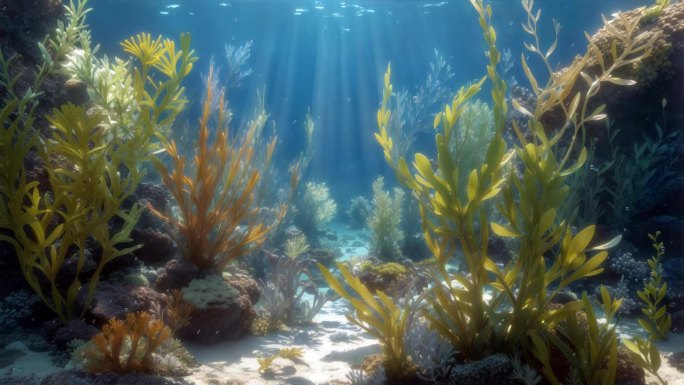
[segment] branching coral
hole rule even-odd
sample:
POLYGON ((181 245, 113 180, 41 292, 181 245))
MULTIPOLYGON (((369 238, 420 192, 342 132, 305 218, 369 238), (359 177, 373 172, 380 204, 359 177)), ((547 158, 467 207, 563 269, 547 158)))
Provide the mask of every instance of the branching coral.
POLYGON ((155 370, 153 356, 157 350, 171 335, 171 330, 159 320, 152 319, 148 313, 140 312, 138 313, 128 313, 125 321, 114 319, 104 326, 102 332, 94 337, 90 342, 90 346, 85 352, 85 367, 88 372, 93 373, 115 372, 119 373, 142 372, 151 372, 155 370))
MULTIPOLYGON (((253 123, 245 135, 236 140, 229 138, 229 131, 223 127, 223 109, 219 108, 216 135, 211 144, 209 124, 213 91, 208 87, 199 126, 199 135, 196 152, 191 170, 186 170, 187 158, 177 152, 175 142, 168 143, 166 149, 175 168, 171 171, 162 162, 157 162, 157 168, 164 182, 176 200, 179 207, 181 220, 165 217, 178 229, 177 240, 186 259, 203 270, 221 271, 232 261, 257 249, 265 240, 272 226, 260 221, 259 208, 254 206, 256 189, 262 173, 251 164, 255 154, 254 136, 258 124, 253 123)), ((285 208, 281 207, 277 217, 284 215, 285 208)))

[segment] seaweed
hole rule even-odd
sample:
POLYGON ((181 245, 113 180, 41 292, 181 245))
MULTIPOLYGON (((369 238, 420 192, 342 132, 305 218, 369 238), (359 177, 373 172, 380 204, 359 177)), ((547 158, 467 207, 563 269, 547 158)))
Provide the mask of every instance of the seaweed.
POLYGON ((103 268, 114 259, 138 249, 140 245, 130 245, 130 234, 142 213, 142 208, 135 204, 128 208, 123 207, 124 201, 133 193, 146 172, 140 167, 155 157, 165 131, 185 104, 181 83, 188 74, 195 59, 189 47, 190 35, 181 35, 181 50, 176 50, 173 40, 152 39, 146 34, 122 42, 124 50, 136 56, 140 64, 134 67, 118 59, 112 67, 107 58, 98 59, 90 46, 90 35, 85 24, 86 0, 66 5, 68 22, 59 24, 54 36, 47 38, 50 55, 45 45, 39 44, 43 59, 34 82, 34 88, 20 98, 13 89, 19 77, 11 77, 9 67, 13 58, 6 60, 0 55, 3 68, 2 83, 8 88, 8 97, 0 115, 3 122, 2 142, 0 146, 0 196, 0 226, 11 233, 0 238, 14 246, 23 274, 29 285, 64 322, 83 315, 91 302, 103 268), (46 117, 53 129, 44 137, 33 131, 34 113, 40 86, 45 77, 59 70, 85 82, 94 107, 90 112, 79 106, 67 104, 55 109, 46 117), (23 162, 31 151, 37 152, 48 174, 49 192, 36 181, 28 181, 23 162), (94 241, 100 251, 97 266, 86 286, 81 277, 88 254, 86 239, 94 241), (69 258, 75 261, 76 270, 64 287, 56 278, 69 258), (82 310, 76 309, 76 301, 84 286, 86 290, 82 310), (109 222, 117 217, 124 223, 115 230, 109 230, 109 222))
POLYGON ((384 370, 388 380, 399 380, 407 378, 412 374, 409 355, 405 343, 405 339, 413 310, 411 307, 399 307, 391 298, 381 291, 376 291, 377 300, 373 295, 359 279, 353 276, 341 263, 336 263, 344 281, 351 289, 355 295, 348 291, 340 280, 333 275, 326 267, 319 263, 318 266, 324 278, 332 289, 339 295, 350 302, 355 311, 355 315, 346 315, 347 319, 351 322, 377 338, 380 344, 384 357, 384 370))
POLYGON ((379 177, 373 183, 372 187, 373 193, 372 210, 367 220, 367 225, 371 232, 372 236, 371 241, 371 253, 380 259, 386 261, 398 260, 402 257, 401 246, 404 238, 404 234, 401 229, 402 215, 402 207, 404 203, 404 191, 400 188, 396 187, 391 196, 388 191, 384 190, 384 177, 379 177))
MULTIPOLYGON (((635 82, 613 76, 615 71, 640 60, 650 53, 651 38, 635 34, 638 22, 620 17, 606 25, 614 42, 608 58, 590 41, 587 54, 578 58, 565 72, 554 74, 548 59, 558 45, 555 40, 547 50, 541 48, 537 31, 539 16, 530 0, 522 1, 529 20, 523 27, 534 40, 525 46, 540 58, 550 73, 548 82, 541 86, 522 56, 522 66, 538 101, 531 112, 514 99, 512 105, 527 121, 528 132, 523 132, 518 122, 512 122, 519 144, 508 152, 502 136, 507 117, 506 84, 497 71, 501 56, 496 46, 496 32, 490 24, 492 9, 479 0, 473 0, 488 48, 487 73, 491 83, 493 135, 487 144, 483 163, 471 169, 464 169, 449 146, 466 104, 482 88, 485 78, 459 90, 434 120, 436 160, 419 153, 414 156, 412 172, 405 158, 394 159, 394 139, 388 129, 392 113, 388 102, 392 93, 390 66, 385 73, 382 103, 377 114, 378 131, 376 138, 400 182, 409 188, 420 203, 426 242, 432 252, 442 282, 434 286, 427 298, 429 309, 424 313, 434 328, 451 341, 461 361, 474 360, 495 353, 511 353, 518 348, 530 364, 548 361, 547 343, 557 342, 549 332, 554 325, 572 321, 578 311, 586 311, 591 331, 571 333, 570 353, 595 360, 588 363, 572 362, 580 378, 609 384, 615 376, 617 342, 613 326, 599 332, 595 327, 596 318, 588 300, 570 302, 560 307, 549 307, 557 293, 575 281, 601 273, 611 242, 591 247, 596 227, 589 224, 575 233, 566 219, 558 217, 559 207, 568 194, 567 178, 579 170, 586 161, 587 151, 583 144, 585 124, 606 118, 603 105, 590 111, 589 103, 605 82, 628 87, 635 82), (490 258, 489 241, 493 235, 513 240, 514 257, 501 268, 490 258), (542 125, 542 115, 554 109, 560 109, 564 120, 556 129, 542 125), (466 272, 447 272, 446 264, 457 251, 463 254, 466 272), (587 75, 583 71, 589 61, 597 61, 601 70, 596 76, 587 75), (493 201, 505 223, 494 223, 492 205, 493 201), (571 93, 577 81, 586 82, 586 91, 571 93), (595 364, 599 357, 609 357, 606 369, 595 364), (586 337, 593 343, 584 344, 586 337)), ((611 299, 604 290, 604 306, 613 313, 621 302, 611 299)), ((549 368, 543 374, 554 384, 558 382, 549 368)), ((560 27, 554 23, 556 34, 560 27)))
MULTIPOLYGON (((173 165, 172 171, 160 161, 156 162, 157 170, 179 206, 181 220, 155 212, 171 223, 177 230, 176 238, 184 258, 202 270, 220 272, 232 261, 257 249, 263 244, 273 225, 267 225, 261 220, 259 209, 255 204, 255 193, 262 175, 260 170, 252 166, 255 153, 254 136, 259 125, 254 121, 247 132, 236 140, 230 139, 228 129, 223 127, 223 93, 220 97, 216 133, 211 144, 209 124, 214 89, 208 87, 199 126, 199 135, 196 145, 196 152, 190 170, 186 169, 187 158, 178 152, 174 140, 166 144, 166 150, 173 165)), ((276 214, 276 221, 282 217, 287 209, 282 205, 276 214)), ((210 68, 209 77, 213 74, 210 68)))
POLYGON ((638 297, 642 300, 645 306, 642 310, 647 319, 638 319, 640 326, 649 334, 649 339, 653 341, 662 340, 667 340, 669 331, 672 324, 671 316, 667 312, 667 305, 662 303, 664 301, 667 290, 667 283, 663 279, 663 271, 661 260, 665 253, 665 248, 663 242, 658 239, 660 232, 659 230, 654 234, 648 235, 656 252, 647 262, 651 270, 650 278, 645 284, 643 289, 637 292, 638 297))

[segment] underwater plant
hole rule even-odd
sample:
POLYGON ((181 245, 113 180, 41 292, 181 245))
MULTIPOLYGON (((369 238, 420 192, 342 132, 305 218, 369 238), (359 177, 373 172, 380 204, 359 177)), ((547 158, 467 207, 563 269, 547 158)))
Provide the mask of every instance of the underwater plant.
POLYGON ((342 276, 344 283, 333 275, 325 266, 319 263, 318 266, 323 276, 330 288, 343 298, 349 301, 354 308, 355 316, 346 315, 348 320, 374 336, 378 339, 383 353, 383 367, 388 381, 405 379, 412 374, 409 356, 405 343, 405 339, 413 310, 411 307, 399 307, 391 298, 381 291, 376 291, 377 300, 374 296, 358 278, 353 276, 340 262, 336 264, 342 276), (354 294, 345 288, 350 287, 354 294))
POLYGON ((323 292, 319 291, 313 276, 307 266, 311 263, 309 259, 298 255, 294 256, 289 255, 281 256, 264 249, 263 253, 269 257, 270 265, 270 271, 263 286, 263 293, 261 303, 267 314, 268 326, 270 330, 277 330, 281 323, 290 324, 304 324, 309 323, 327 301, 327 297, 323 292), (312 303, 302 298, 307 291, 313 293, 312 303))
POLYGON ((660 231, 648 235, 656 252, 647 262, 651 270, 650 280, 646 282, 643 289, 636 293, 643 302, 645 306, 642 310, 647 319, 639 319, 638 322, 643 329, 648 332, 650 340, 654 341, 663 340, 667 340, 669 331, 672 324, 671 316, 667 312, 667 305, 662 303, 665 298, 667 290, 667 283, 663 279, 663 271, 661 260, 665 253, 665 248, 663 242, 658 239, 660 231))
POLYGON ((542 365, 542 371, 548 380, 554 383, 560 383, 554 370, 556 363, 552 363, 549 358, 549 347, 556 348, 570 365, 569 379, 573 379, 571 383, 611 385, 615 383, 618 354, 618 349, 615 317, 621 304, 621 300, 611 299, 607 289, 601 285, 602 309, 605 319, 599 322, 593 306, 584 292, 581 300, 583 312, 570 312, 555 328, 555 332, 547 333, 544 338, 550 341, 550 345, 534 330, 531 335, 535 354, 542 365))
POLYGON ((306 235, 300 234, 302 235, 297 235, 287 240, 285 246, 285 255, 290 258, 296 258, 305 253, 309 251, 310 247, 306 239, 306 235))
MULTIPOLYGON (((528 121, 529 133, 523 133, 516 121, 512 124, 520 144, 508 153, 502 135, 507 114, 506 84, 496 70, 501 56, 496 47, 496 34, 490 22, 492 11, 479 0, 473 0, 489 50, 487 71, 492 87, 492 108, 494 133, 488 144, 483 164, 469 170, 462 170, 449 146, 466 102, 478 92, 485 79, 460 90, 434 121, 435 129, 441 128, 435 138, 436 162, 418 152, 413 161, 414 175, 404 158, 394 159, 394 141, 387 128, 392 114, 388 103, 392 90, 389 65, 384 80, 383 100, 377 114, 378 131, 376 138, 399 180, 417 196, 422 210, 426 241, 434 256, 442 282, 434 287, 427 299, 431 307, 424 313, 434 328, 451 341, 461 360, 479 359, 489 354, 519 350, 530 363, 548 361, 547 343, 554 342, 549 333, 551 326, 570 320, 581 309, 596 322, 594 313, 586 309, 589 301, 575 301, 557 308, 548 307, 558 292, 577 280, 599 274, 607 253, 604 249, 613 243, 591 247, 596 228, 589 224, 574 235, 569 223, 558 217, 558 208, 568 193, 567 178, 583 166, 588 153, 580 141, 585 123, 604 119, 604 105, 589 111, 589 102, 603 84, 630 85, 634 82, 615 77, 613 72, 648 55, 652 39, 635 33, 638 22, 619 17, 611 23, 610 34, 614 42, 609 61, 604 60, 604 55, 590 40, 588 52, 560 74, 554 74, 548 58, 557 46, 555 40, 549 49, 541 49, 537 32, 538 12, 533 11, 533 0, 523 0, 523 6, 528 16, 524 29, 534 40, 525 46, 532 52, 539 55, 549 72, 549 81, 541 87, 522 56, 522 66, 537 98, 534 110, 529 111, 514 100, 512 104, 528 121), (513 239, 517 249, 514 258, 501 268, 492 261, 487 243, 492 235, 513 239), (543 126, 541 115, 558 107, 565 119, 558 129, 543 126), (457 250, 463 252, 466 272, 448 273, 446 264, 457 250), (492 213, 488 200, 494 201, 507 224, 491 223, 492 213), (598 61, 601 71, 593 77, 581 71, 589 60, 598 61), (572 85, 581 80, 586 82, 587 90, 571 94, 572 85), (521 172, 509 172, 507 168, 514 158, 521 172), (492 297, 485 301, 485 293, 492 297)), ((585 378, 598 378, 602 384, 614 377, 618 343, 609 330, 601 335, 609 365, 607 369, 592 366, 585 373, 585 378)), ((548 371, 544 371, 548 381, 559 383, 548 371)), ((577 353, 586 346, 573 340, 577 353)), ((603 301, 612 307, 619 302, 608 298, 603 301)), ((591 354, 595 356, 597 346, 590 344, 591 354)))
POLYGON ((110 320, 108 324, 103 327, 102 332, 91 339, 89 346, 85 351, 85 369, 91 373, 102 373, 111 372, 121 373, 142 372, 147 373, 155 371, 154 359, 153 355, 163 343, 171 337, 172 331, 160 320, 152 319, 149 313, 139 312, 137 313, 127 313, 125 321, 114 319, 110 320))
POLYGON ((394 141, 393 152, 393 159, 398 159, 406 155, 420 133, 431 133, 432 111, 448 101, 451 91, 448 85, 455 75, 451 66, 438 51, 434 49, 434 59, 429 65, 429 70, 425 77, 425 81, 415 89, 415 95, 406 88, 392 94, 388 102, 394 112, 388 122, 387 129, 394 141))
POLYGON ((164 295, 163 299, 163 303, 155 302, 152 306, 151 313, 155 318, 163 321, 172 330, 172 335, 176 335, 178 330, 190 324, 190 320, 195 309, 195 306, 183 300, 183 292, 177 289, 173 289, 169 294, 164 295))
POLYGON ((337 210, 337 203, 331 198, 328 186, 324 183, 307 182, 305 186, 304 190, 298 198, 296 204, 297 211, 294 219, 294 223, 307 237, 313 244, 318 238, 320 233, 324 231, 324 226, 328 224, 335 217, 337 210))
POLYGON ((401 246, 405 234, 401 231, 402 209, 404 201, 404 191, 400 188, 394 188, 394 193, 392 197, 389 192, 384 190, 384 177, 378 177, 374 182, 372 186, 373 193, 372 210, 367 220, 367 225, 370 230, 372 235, 370 252, 382 260, 398 260, 402 257, 401 246))
POLYGON ((358 228, 362 228, 366 226, 368 218, 370 215, 372 209, 369 201, 365 197, 361 196, 358 196, 351 199, 350 205, 346 212, 349 222, 352 227, 358 228))
MULTIPOLYGON (((220 272, 232 261, 257 249, 265 242, 266 236, 272 227, 260 221, 259 207, 254 206, 256 189, 262 173, 251 164, 256 151, 253 139, 258 125, 253 122, 245 135, 237 139, 230 138, 228 129, 223 126, 223 108, 218 109, 216 136, 211 143, 209 125, 211 103, 214 96, 212 88, 208 87, 199 126, 199 136, 196 145, 196 152, 190 169, 186 170, 187 158, 178 153, 174 140, 166 145, 166 151, 171 159, 174 168, 171 172, 160 160, 156 165, 164 183, 169 189, 179 207, 181 218, 175 219, 156 212, 160 216, 174 225, 178 232, 176 238, 184 258, 202 270, 220 272)), ((287 208, 280 206, 275 219, 282 218, 287 208)), ((221 93, 219 106, 223 106, 223 97, 221 93)))
POLYGON ((269 356, 263 357, 258 357, 257 361, 259 365, 258 371, 262 374, 271 374, 273 371, 272 365, 275 359, 280 358, 288 360, 294 362, 300 362, 303 355, 303 348, 281 348, 274 354, 269 356))
POLYGON ((118 59, 112 68, 107 58, 97 59, 90 47, 90 35, 85 25, 86 1, 66 5, 67 23, 60 23, 54 36, 48 40, 48 48, 39 43, 43 58, 34 82, 35 89, 20 97, 13 91, 20 75, 10 76, 10 65, 13 59, 2 59, 2 82, 7 88, 9 97, 0 114, 3 122, 0 168, 0 202, 0 226, 11 233, 0 238, 12 244, 18 256, 22 272, 29 285, 64 322, 83 315, 91 302, 103 268, 115 258, 135 251, 140 245, 124 245, 130 242, 130 234, 142 212, 138 205, 125 209, 122 204, 133 192, 146 172, 140 167, 155 157, 164 130, 168 128, 185 104, 181 82, 189 73, 196 59, 189 47, 190 35, 181 35, 181 46, 179 51, 172 40, 151 39, 149 35, 139 35, 123 42, 122 47, 137 59, 137 66, 118 59), (94 108, 90 111, 70 103, 54 109, 45 117, 53 128, 43 139, 32 130, 34 108, 41 83, 47 75, 59 71, 85 82, 94 108), (42 192, 37 181, 28 181, 23 163, 33 146, 48 174, 49 191, 42 192), (86 243, 88 239, 94 240, 100 252, 95 270, 88 276, 89 282, 82 282, 82 272, 89 253, 86 243), (65 287, 56 280, 66 261, 72 258, 77 261, 75 273, 65 287), (117 217, 124 222, 116 231, 109 230, 109 222, 117 217), (77 298, 85 286, 85 294, 82 309, 76 309, 77 298))
MULTIPOLYGON (((679 132, 665 133, 666 125, 655 124, 655 135, 651 136, 644 133, 640 145, 635 143, 631 151, 621 150, 619 145, 613 143, 615 137, 619 135, 620 130, 615 130, 611 136, 611 153, 613 165, 607 189, 610 210, 607 222, 620 232, 628 229, 628 225, 632 219, 652 206, 656 196, 666 193, 677 180, 674 168, 679 156, 674 140, 679 132)), ((662 100, 663 120, 666 101, 662 100)))

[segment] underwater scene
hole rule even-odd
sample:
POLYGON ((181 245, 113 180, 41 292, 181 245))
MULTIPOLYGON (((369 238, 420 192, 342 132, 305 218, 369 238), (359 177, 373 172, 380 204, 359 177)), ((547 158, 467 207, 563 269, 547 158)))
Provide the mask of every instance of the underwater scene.
POLYGON ((0 385, 251 385, 436 385, 684 385, 684 0, 0 0, 0 385))

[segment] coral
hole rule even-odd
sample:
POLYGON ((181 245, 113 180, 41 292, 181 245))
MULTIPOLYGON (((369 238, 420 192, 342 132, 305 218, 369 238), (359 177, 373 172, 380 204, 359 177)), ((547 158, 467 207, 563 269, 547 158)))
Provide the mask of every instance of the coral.
POLYGON ((307 241, 306 236, 302 235, 298 235, 287 240, 285 246, 285 255, 290 258, 296 258, 305 253, 309 251, 310 247, 307 241))
POLYGON ((373 190, 373 206, 372 211, 366 222, 372 234, 371 243, 371 253, 382 260, 397 260, 401 258, 401 245, 403 241, 404 235, 401 230, 402 208, 404 201, 404 190, 395 187, 393 196, 388 192, 384 190, 384 178, 380 177, 374 181, 372 188, 373 190))
MULTIPOLYGON (((211 131, 218 133, 210 145, 209 133, 210 107, 213 99, 213 89, 208 87, 201 117, 196 152, 190 170, 186 170, 187 158, 179 153, 174 140, 167 144, 166 149, 175 168, 171 171, 161 162, 156 162, 157 170, 179 206, 181 220, 159 213, 178 230, 177 241, 185 258, 202 270, 220 272, 232 261, 257 249, 265 240, 272 227, 261 222, 258 207, 254 207, 256 189, 261 177, 260 170, 251 166, 255 153, 255 144, 253 140, 257 127, 256 123, 251 124, 246 134, 237 143, 229 139, 229 131, 223 127, 222 108, 218 112, 217 128, 211 131)), ((283 206, 277 217, 284 215, 283 206)), ((223 94, 219 98, 223 106, 223 94)))
POLYGON ((164 341, 171 337, 171 330, 164 325, 162 321, 152 319, 148 313, 141 312, 127 314, 125 322, 114 319, 104 326, 101 333, 91 339, 90 346, 85 353, 85 369, 91 373, 100 373, 113 372, 120 373, 143 372, 148 373, 155 370, 152 356, 164 341))
POLYGON ((512 372, 511 379, 520 381, 524 385, 536 385, 540 383, 542 379, 538 374, 537 371, 520 360, 519 354, 514 354, 511 361, 512 365, 512 372))
POLYGON ((372 209, 369 202, 364 196, 358 196, 351 199, 350 206, 346 212, 349 222, 352 227, 358 228, 362 228, 366 226, 367 219, 370 215, 372 209))
POLYGON ((414 318, 408 330, 406 337, 406 342, 407 350, 411 352, 412 363, 416 366, 419 371, 418 376, 423 379, 431 383, 443 383, 448 381, 451 369, 455 363, 454 356, 454 351, 451 343, 440 335, 437 331, 430 329, 429 323, 423 320, 414 318))
POLYGON ((369 374, 362 370, 358 369, 353 369, 347 373, 346 377, 350 385, 382 385, 386 384, 387 379, 385 373, 384 368, 381 367, 369 374))
POLYGON ((635 258, 633 252, 621 249, 619 249, 611 258, 608 264, 608 269, 619 277, 624 277, 628 285, 632 288, 636 288, 636 286, 641 284, 649 277, 650 273, 648 266, 645 262, 635 258))

